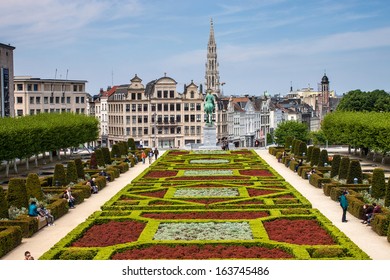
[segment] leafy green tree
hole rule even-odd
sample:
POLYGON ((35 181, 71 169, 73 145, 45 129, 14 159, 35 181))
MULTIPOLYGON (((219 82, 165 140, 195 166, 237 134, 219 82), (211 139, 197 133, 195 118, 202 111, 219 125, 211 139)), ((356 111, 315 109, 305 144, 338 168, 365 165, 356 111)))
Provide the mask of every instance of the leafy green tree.
POLYGON ((331 163, 331 178, 333 178, 339 174, 340 164, 341 160, 341 156, 339 155, 335 155, 334 154, 333 159, 331 163))
POLYGON ((298 154, 299 156, 303 156, 304 153, 306 156, 307 152, 307 144, 305 142, 301 141, 300 142, 299 148, 298 150, 298 154))
POLYGON ((358 160, 351 160, 349 164, 349 167, 347 175, 347 184, 353 184, 356 178, 358 183, 361 184, 362 182, 363 176, 360 163, 358 160))
POLYGON ((301 123, 296 121, 286 121, 281 123, 280 123, 274 132, 275 142, 279 145, 284 145, 287 137, 289 136, 302 141, 306 141, 308 138, 308 127, 305 123, 301 123))
POLYGON ((371 196, 377 199, 384 198, 386 193, 386 186, 384 170, 381 168, 375 168, 373 171, 372 183, 371 188, 371 196))
POLYGON ((309 137, 312 141, 313 145, 317 145, 326 144, 327 139, 324 132, 321 130, 317 131, 312 131, 309 133, 309 137))
POLYGON ((307 156, 307 161, 310 162, 311 160, 312 153, 314 146, 309 146, 307 149, 307 153, 306 158, 307 156))
POLYGON ((34 173, 29 173, 26 180, 26 185, 27 197, 30 198, 35 198, 39 200, 43 200, 44 196, 38 174, 34 173))
POLYGON ((348 172, 350 160, 349 157, 342 157, 340 163, 339 175, 339 179, 347 179, 348 172))
POLYGON ((53 179, 53 184, 60 186, 66 186, 68 183, 66 177, 65 169, 63 164, 56 164, 55 167, 53 179))
POLYGON ((271 133, 267 133, 266 137, 267 143, 267 145, 269 145, 273 143, 274 142, 273 139, 273 135, 271 133))
POLYGON ((77 183, 78 179, 77 169, 76 164, 74 160, 70 160, 72 161, 68 161, 66 170, 66 174, 67 180, 65 181, 70 182, 77 183))
POLYGON ((285 139, 285 141, 284 146, 286 150, 290 151, 292 149, 292 145, 294 138, 291 136, 287 136, 285 139))
POLYGON ((120 157, 121 154, 120 149, 118 144, 113 144, 112 146, 111 153, 111 157, 113 158, 120 157))
POLYGON ((344 95, 340 101, 336 109, 338 111, 352 111, 356 112, 363 111, 367 112, 374 111, 384 111, 388 112, 386 104, 389 104, 390 100, 390 95, 383 90, 375 90, 371 92, 363 92, 360 90, 353 90, 344 95), (385 104, 384 106, 381 104, 385 104))

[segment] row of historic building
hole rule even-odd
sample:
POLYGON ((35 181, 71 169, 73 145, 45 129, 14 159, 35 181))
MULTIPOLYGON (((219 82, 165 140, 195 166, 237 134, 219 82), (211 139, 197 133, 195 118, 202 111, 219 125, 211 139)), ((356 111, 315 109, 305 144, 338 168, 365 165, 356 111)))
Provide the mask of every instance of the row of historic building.
POLYGON ((96 144, 110 146, 119 141, 125 141, 129 138, 134 138, 137 143, 146 146, 165 148, 201 144, 203 140, 203 129, 205 125, 204 102, 206 91, 210 91, 215 97, 216 103, 213 122, 216 127, 217 143, 231 143, 240 147, 264 146, 268 144, 266 135, 274 130, 281 121, 294 120, 305 122, 311 130, 318 130, 323 116, 335 107, 338 99, 330 89, 328 77, 324 74, 317 90, 307 88, 295 91, 291 88, 289 93, 284 97, 276 96, 272 97, 266 94, 262 96, 224 96, 219 88, 225 84, 220 82, 219 69, 213 23, 211 20, 205 75, 205 83, 197 85, 192 81, 179 90, 175 80, 167 75, 144 84, 141 78, 135 75, 128 84, 112 86, 93 95, 86 92, 86 80, 44 79, 13 75, 13 46, 0 44, 0 101, 1 105, 0 110, 1 117, 30 115, 51 112, 55 113, 68 112, 93 115, 100 120, 100 136, 96 144))

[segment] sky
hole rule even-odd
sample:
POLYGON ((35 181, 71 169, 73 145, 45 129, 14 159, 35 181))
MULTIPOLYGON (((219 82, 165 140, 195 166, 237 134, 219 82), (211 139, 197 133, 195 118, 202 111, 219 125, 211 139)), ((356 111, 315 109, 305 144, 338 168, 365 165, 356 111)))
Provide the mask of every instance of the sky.
POLYGON ((128 84, 136 73, 144 85, 167 74, 177 82, 177 92, 183 92, 184 85, 193 82, 198 85, 205 83, 205 67, 211 19, 213 19, 219 66, 220 82, 225 83, 222 89, 224 95, 262 95, 266 92, 272 95, 289 93, 291 85, 294 90, 311 87, 316 91, 323 75, 328 75, 331 89, 338 95, 357 89, 368 91, 379 89, 390 92, 390 76, 388 71, 390 63, 390 6, 387 0, 192 0, 0 0, 0 43, 14 45, 14 75, 50 79, 87 80, 87 92, 93 95, 98 94, 100 89, 115 85, 128 84))

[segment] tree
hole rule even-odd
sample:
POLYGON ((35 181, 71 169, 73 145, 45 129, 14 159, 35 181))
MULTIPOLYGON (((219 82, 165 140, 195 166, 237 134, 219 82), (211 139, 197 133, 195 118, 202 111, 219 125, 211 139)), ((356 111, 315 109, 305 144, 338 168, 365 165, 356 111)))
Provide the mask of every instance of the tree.
POLYGON ((314 147, 314 146, 309 146, 307 149, 307 156, 306 154, 307 160, 305 161, 309 162, 311 161, 312 152, 314 147))
POLYGON ((321 130, 317 131, 312 131, 309 133, 309 137, 312 141, 313 144, 316 145, 326 144, 327 139, 324 132, 321 130))
POLYGON ((105 167, 105 162, 104 155, 101 149, 96 149, 95 152, 97 164, 98 167, 105 167))
POLYGON ((8 218, 8 203, 6 197, 5 191, 1 186, 0 188, 0 219, 4 218, 8 218))
POLYGON ((83 179, 85 178, 84 168, 81 158, 77 158, 76 157, 75 162, 77 173, 77 177, 83 179))
POLYGON ((386 192, 385 197, 384 206, 389 207, 390 205, 390 179, 388 179, 388 182, 386 186, 386 192))
POLYGON ((352 111, 357 112, 361 111, 365 112, 376 111, 378 112, 383 111, 390 112, 387 105, 390 103, 390 95, 383 90, 375 90, 371 92, 363 92, 359 90, 354 90, 350 91, 343 96, 338 105, 336 109, 338 111, 352 111))
POLYGON ((102 150, 105 164, 111 164, 111 157, 110 152, 108 147, 104 147, 100 149, 102 150))
POLYGON ((347 175, 347 184, 352 184, 356 181, 354 180, 357 179, 357 183, 361 184, 362 182, 363 177, 360 162, 357 160, 351 160, 349 164, 349 167, 347 175))
POLYGON ((129 138, 128 141, 128 146, 131 151, 135 151, 136 149, 134 138, 129 138))
POLYGON ((308 128, 306 124, 295 121, 286 121, 281 123, 280 123, 274 132, 275 142, 279 145, 284 145, 287 137, 289 136, 306 142, 308 138, 308 128))
POLYGON ((97 163, 96 154, 94 151, 91 155, 90 162, 90 168, 92 169, 96 169, 97 167, 97 163))
POLYGON ((384 198, 386 193, 386 186, 384 170, 380 168, 375 168, 373 171, 372 183, 371 188, 371 196, 377 199, 384 198))
POLYGON ((9 181, 8 185, 7 198, 8 205, 9 207, 13 206, 20 209, 23 207, 26 208, 28 207, 27 190, 26 192, 25 180, 20 178, 11 178, 9 181))
POLYGON ((44 197, 43 190, 42 192, 41 185, 38 174, 34 173, 29 173, 26 180, 26 185, 27 197, 30 198, 35 198, 39 200, 42 200, 44 197))
POLYGON ((307 150, 307 144, 305 142, 301 141, 300 142, 300 143, 298 151, 299 156, 303 156, 304 153, 306 156, 307 150))
POLYGON ((118 144, 114 144, 112 147, 111 153, 111 157, 114 158, 120 157, 121 154, 120 149, 118 144))

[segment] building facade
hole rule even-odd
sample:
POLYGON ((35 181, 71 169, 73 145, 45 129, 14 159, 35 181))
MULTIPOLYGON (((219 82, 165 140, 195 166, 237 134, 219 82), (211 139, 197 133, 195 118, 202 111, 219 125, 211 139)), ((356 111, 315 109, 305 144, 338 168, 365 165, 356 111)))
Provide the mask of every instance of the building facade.
POLYGON ((13 52, 15 48, 13 46, 0 43, 0 117, 14 117, 14 71, 13 52))
POLYGON ((90 96, 86 91, 86 85, 87 81, 83 80, 42 79, 28 76, 14 76, 14 111, 16 116, 32 115, 42 113, 53 113, 70 112, 84 114, 88 113, 88 100, 90 96))

